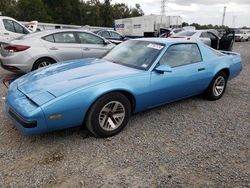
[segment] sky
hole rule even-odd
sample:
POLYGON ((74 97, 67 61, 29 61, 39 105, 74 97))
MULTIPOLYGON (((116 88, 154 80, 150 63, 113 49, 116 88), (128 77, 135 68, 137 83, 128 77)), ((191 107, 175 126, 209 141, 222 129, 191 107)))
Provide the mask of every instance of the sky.
MULTIPOLYGON (((166 15, 178 15, 182 17, 183 21, 189 23, 189 24, 194 23, 205 24, 222 25, 222 19, 223 11, 225 6, 227 7, 226 11, 225 24, 230 27, 239 27, 246 26, 250 27, 250 0, 167 0, 166 7, 166 15)), ((133 6, 138 2, 141 6, 141 7, 146 15, 153 14, 161 14, 161 0, 112 0, 112 3, 124 3, 129 6, 133 6)))

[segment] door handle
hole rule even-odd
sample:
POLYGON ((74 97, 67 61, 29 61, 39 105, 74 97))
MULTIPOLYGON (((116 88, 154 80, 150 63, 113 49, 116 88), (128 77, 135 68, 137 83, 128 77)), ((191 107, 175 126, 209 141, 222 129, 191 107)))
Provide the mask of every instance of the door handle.
POLYGON ((57 50, 59 49, 55 47, 51 47, 50 50, 57 50))
POLYGON ((199 68, 198 71, 204 71, 206 69, 204 68, 199 68))
POLYGON ((86 47, 82 49, 85 51, 90 51, 90 48, 86 47))
POLYGON ((9 33, 4 33, 4 35, 9 35, 9 33))

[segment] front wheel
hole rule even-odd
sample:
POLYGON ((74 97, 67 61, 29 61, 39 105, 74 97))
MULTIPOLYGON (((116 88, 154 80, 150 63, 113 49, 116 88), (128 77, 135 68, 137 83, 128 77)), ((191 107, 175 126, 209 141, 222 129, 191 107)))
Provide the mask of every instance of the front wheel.
POLYGON ((114 92, 105 95, 97 100, 93 105, 87 115, 86 122, 85 122, 87 127, 92 134, 96 137, 108 137, 113 136, 119 133, 127 124, 129 120, 131 113, 131 106, 130 102, 127 97, 122 94, 118 92, 114 92))
POLYGON ((217 74, 213 79, 205 93, 206 97, 210 100, 216 100, 220 99, 223 95, 225 91, 227 84, 227 74, 226 76, 225 72, 221 72, 217 74))

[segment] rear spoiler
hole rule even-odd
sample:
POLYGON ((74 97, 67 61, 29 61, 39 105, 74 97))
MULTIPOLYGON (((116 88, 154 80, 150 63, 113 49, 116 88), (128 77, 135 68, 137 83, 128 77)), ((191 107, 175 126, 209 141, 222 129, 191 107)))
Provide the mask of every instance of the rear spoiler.
POLYGON ((7 89, 11 83, 18 78, 14 77, 7 77, 9 76, 6 77, 2 79, 2 83, 4 84, 7 89))
POLYGON ((240 54, 235 52, 225 51, 220 50, 220 52, 226 55, 237 56, 241 55, 240 54))

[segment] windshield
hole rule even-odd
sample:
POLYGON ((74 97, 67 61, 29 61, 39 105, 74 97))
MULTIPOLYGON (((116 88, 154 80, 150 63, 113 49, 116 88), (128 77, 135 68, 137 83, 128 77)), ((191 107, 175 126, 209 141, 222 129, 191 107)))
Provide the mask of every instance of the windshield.
POLYGON ((103 59, 116 63, 140 69, 148 69, 160 53, 164 47, 166 45, 162 44, 144 41, 130 40, 129 40, 117 46, 106 55, 103 59))
POLYGON ((182 31, 174 35, 177 36, 191 36, 195 34, 195 32, 193 31, 182 31))

